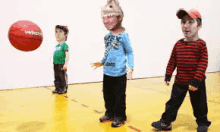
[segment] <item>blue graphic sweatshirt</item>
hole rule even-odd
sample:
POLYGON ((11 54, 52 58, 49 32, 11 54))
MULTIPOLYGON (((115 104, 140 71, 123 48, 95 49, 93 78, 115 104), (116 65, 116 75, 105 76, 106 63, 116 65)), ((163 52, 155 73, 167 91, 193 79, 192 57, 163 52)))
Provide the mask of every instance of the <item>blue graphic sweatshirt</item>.
POLYGON ((128 65, 128 67, 132 69, 134 68, 134 59, 133 50, 131 46, 130 40, 127 33, 123 33, 119 35, 114 35, 110 32, 104 37, 105 45, 105 55, 101 62, 103 65, 103 71, 105 75, 111 76, 115 77, 124 75, 126 73, 127 67, 127 63, 128 65), (127 62, 128 59, 128 64, 127 62))

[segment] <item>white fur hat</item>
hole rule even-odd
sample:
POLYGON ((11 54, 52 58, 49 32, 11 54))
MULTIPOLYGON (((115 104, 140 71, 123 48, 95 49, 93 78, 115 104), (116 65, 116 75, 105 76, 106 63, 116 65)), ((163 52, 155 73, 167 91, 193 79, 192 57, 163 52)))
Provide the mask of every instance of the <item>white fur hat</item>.
POLYGON ((120 16, 123 20, 123 12, 120 6, 119 7, 119 3, 118 0, 107 0, 107 4, 103 7, 102 6, 102 10, 101 13, 102 17, 111 16, 115 16, 113 15, 117 16, 120 16))

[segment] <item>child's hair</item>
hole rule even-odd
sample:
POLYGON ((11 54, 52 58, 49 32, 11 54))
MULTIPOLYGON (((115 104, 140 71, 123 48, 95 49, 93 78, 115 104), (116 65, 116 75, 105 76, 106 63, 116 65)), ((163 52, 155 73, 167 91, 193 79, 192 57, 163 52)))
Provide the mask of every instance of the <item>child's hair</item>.
MULTIPOLYGON (((56 25, 55 29, 58 29, 56 28, 63 30, 65 35, 67 35, 69 32, 68 27, 67 26, 57 25, 56 25)), ((65 41, 67 41, 67 36, 66 36, 65 41)))
POLYGON ((196 18, 196 20, 198 24, 198 26, 201 26, 202 24, 202 19, 200 18, 196 18))

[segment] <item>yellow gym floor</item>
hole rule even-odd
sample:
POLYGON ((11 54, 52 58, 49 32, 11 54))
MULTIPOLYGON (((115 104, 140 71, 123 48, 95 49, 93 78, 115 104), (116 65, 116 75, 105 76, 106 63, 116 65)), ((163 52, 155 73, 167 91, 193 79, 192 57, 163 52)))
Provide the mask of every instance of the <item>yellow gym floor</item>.
MULTIPOLYGON (((127 102, 127 121, 121 128, 111 128, 111 123, 100 123, 99 119, 105 112, 102 90, 102 82, 98 83, 82 84, 69 85, 68 93, 63 95, 52 94, 53 86, 49 87, 45 87, 21 89, 7 90, 0 91, 0 132, 151 132, 155 131, 151 126, 151 122, 159 120, 165 109, 165 104, 170 97, 171 90, 174 79, 172 76, 171 86, 165 86, 164 81, 164 77, 159 77, 157 78, 149 78, 132 80, 128 80, 127 89, 127 102)), ((220 72, 216 72, 214 73, 207 73, 206 88, 207 86, 208 117, 212 124, 209 128, 209 132, 218 132, 220 127, 220 72)), ((197 124, 196 124, 188 94, 178 112, 177 120, 172 124, 173 132, 196 132, 197 124)))

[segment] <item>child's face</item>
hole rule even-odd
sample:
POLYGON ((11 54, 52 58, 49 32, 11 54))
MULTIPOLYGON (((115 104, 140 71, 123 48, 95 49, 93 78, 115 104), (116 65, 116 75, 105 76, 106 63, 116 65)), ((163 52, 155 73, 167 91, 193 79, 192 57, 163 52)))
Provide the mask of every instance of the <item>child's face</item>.
POLYGON ((198 24, 196 20, 197 19, 194 19, 190 17, 187 15, 183 17, 181 21, 181 25, 183 33, 186 38, 192 38, 196 35, 197 35, 199 28, 200 30, 200 26, 198 26, 198 24))
POLYGON ((55 36, 57 41, 65 41, 66 36, 63 30, 62 30, 58 28, 56 29, 55 30, 55 36))
POLYGON ((103 17, 103 22, 107 30, 112 30, 116 28, 117 28, 117 26, 120 21, 118 17, 114 15, 115 16, 111 16, 103 17))

